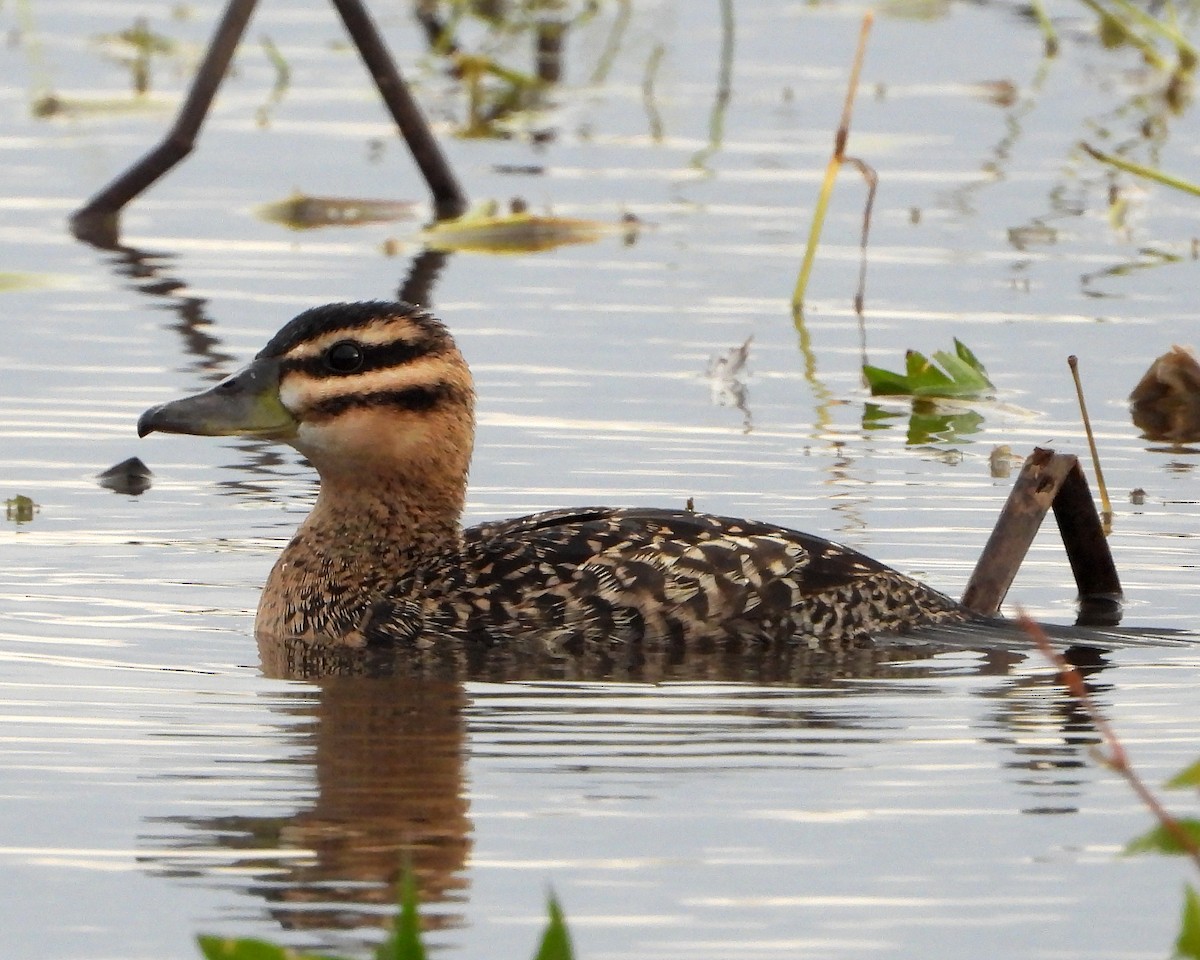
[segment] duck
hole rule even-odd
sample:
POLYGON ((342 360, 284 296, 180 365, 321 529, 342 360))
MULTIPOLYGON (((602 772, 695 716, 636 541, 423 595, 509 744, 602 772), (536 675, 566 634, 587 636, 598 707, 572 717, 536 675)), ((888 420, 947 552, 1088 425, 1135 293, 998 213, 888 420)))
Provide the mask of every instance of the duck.
POLYGON ((426 309, 404 302, 368 301, 322 305, 304 311, 283 326, 249 364, 205 392, 154 406, 138 418, 139 437, 152 433, 244 437, 288 443, 316 469, 320 483, 314 505, 274 564, 263 588, 255 622, 256 636, 361 649, 440 644, 537 642, 569 650, 575 645, 703 641, 826 643, 870 643, 874 636, 970 619, 969 611, 950 597, 847 546, 774 524, 679 509, 640 507, 570 507, 466 527, 462 523, 475 434, 475 391, 469 367, 447 326, 426 309))

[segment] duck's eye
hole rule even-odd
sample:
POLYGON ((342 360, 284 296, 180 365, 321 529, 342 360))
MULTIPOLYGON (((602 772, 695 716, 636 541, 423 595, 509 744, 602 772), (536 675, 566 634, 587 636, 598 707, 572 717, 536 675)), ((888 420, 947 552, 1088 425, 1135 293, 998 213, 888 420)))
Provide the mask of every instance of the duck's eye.
POLYGON ((325 353, 324 362, 327 368, 335 373, 351 373, 359 369, 363 363, 363 352, 359 345, 352 341, 342 341, 332 345, 325 353))

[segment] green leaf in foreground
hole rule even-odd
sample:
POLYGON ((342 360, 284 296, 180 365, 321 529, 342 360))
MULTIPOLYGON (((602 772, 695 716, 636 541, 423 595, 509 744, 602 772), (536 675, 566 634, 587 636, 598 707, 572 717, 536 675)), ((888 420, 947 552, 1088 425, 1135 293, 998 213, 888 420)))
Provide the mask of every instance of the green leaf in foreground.
POLYGON ((1190 885, 1185 885, 1184 900, 1180 932, 1175 945, 1175 953, 1177 957, 1196 958, 1200 960, 1200 897, 1190 885))
POLYGON ((405 870, 399 887, 398 896, 400 910, 392 935, 376 950, 376 960, 426 960, 426 952, 421 938, 418 905, 418 895, 415 877, 410 867, 405 870))
MULTIPOLYGON (((398 899, 400 910, 393 932, 375 952, 375 960, 428 960, 421 936, 416 882, 411 870, 406 870, 399 886, 398 899)), ((345 960, 337 957, 304 953, 261 940, 200 935, 196 940, 205 960, 345 960)), ((573 960, 574 955, 570 937, 562 911, 556 899, 551 895, 548 905, 549 918, 535 960, 573 960)))
MULTIPOLYGON (((1160 824, 1145 834, 1130 841, 1123 850, 1124 854, 1133 854, 1150 852, 1164 854, 1190 854, 1191 850, 1185 850, 1174 834, 1160 824)), ((1200 820, 1189 818, 1180 818, 1176 822, 1191 839, 1194 844, 1200 845, 1200 820)))
POLYGON ((1168 788, 1182 788, 1191 787, 1200 788, 1200 760, 1197 760, 1166 782, 1165 786, 1168 788))
POLYGON ((863 375, 873 395, 903 395, 926 398, 983 399, 992 397, 995 389, 982 364, 971 350, 955 338, 953 354, 947 351, 934 352, 931 359, 912 349, 906 353, 905 370, 903 374, 864 364, 863 375))
POLYGON ((543 934, 542 940, 535 960, 573 960, 573 950, 570 938, 560 906, 552 894, 548 902, 549 922, 543 934))
POLYGON ((196 939, 200 949, 206 960, 339 960, 339 958, 303 953, 265 941, 247 938, 226 938, 200 934, 196 939))

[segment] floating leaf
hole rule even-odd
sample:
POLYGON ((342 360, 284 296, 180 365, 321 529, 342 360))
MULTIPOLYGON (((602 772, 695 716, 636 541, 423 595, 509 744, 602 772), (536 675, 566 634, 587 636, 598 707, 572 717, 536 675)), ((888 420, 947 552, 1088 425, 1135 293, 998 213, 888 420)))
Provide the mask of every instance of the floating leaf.
POLYGON ((255 210, 256 215, 265 220, 277 223, 294 230, 304 230, 332 226, 353 226, 399 220, 414 217, 417 206, 414 202, 355 198, 310 196, 296 191, 292 196, 284 200, 259 206, 255 210))
MULTIPOLYGON (((1185 849, 1173 832, 1168 830, 1161 824, 1145 834, 1130 841, 1123 850, 1124 854, 1132 854, 1149 852, 1165 854, 1190 855, 1193 850, 1185 849)), ((1180 827, 1191 839, 1193 846, 1200 846, 1200 820, 1181 818, 1176 821, 1180 827)))
POLYGON ((1168 788, 1184 788, 1189 787, 1200 788, 1200 760, 1197 760, 1166 782, 1165 786, 1168 788))
POLYGON ((863 373, 865 377, 873 395, 908 395, 911 391, 907 374, 896 373, 880 368, 864 364, 863 373))
POLYGON ((549 921, 542 938, 535 960, 573 960, 573 950, 569 933, 560 906, 552 894, 548 902, 549 921))
POLYGON ((492 203, 479 212, 472 212, 457 219, 439 222, 423 232, 423 238, 431 249, 447 251, 464 251, 498 254, 514 254, 546 251, 565 245, 595 242, 606 235, 628 229, 628 224, 617 224, 600 221, 532 214, 526 210, 498 215, 492 203))
POLYGON ((1200 959, 1200 897, 1190 885, 1185 885, 1184 900, 1180 932, 1175 945, 1176 956, 1181 957, 1200 959))
POLYGON ((40 507, 30 497, 23 495, 18 495, 12 498, 6 499, 6 519, 18 524, 31 522, 40 507))
POLYGON ((303 953, 276 945, 266 941, 247 938, 225 938, 207 935, 201 935, 197 937, 198 945, 206 960, 340 960, 331 956, 303 953))
POLYGON ((863 374, 873 395, 902 395, 927 398, 983 399, 992 397, 995 388, 987 376, 985 369, 973 352, 960 341, 955 339, 955 352, 936 351, 931 359, 916 351, 906 352, 906 366, 903 374, 864 364, 863 374))

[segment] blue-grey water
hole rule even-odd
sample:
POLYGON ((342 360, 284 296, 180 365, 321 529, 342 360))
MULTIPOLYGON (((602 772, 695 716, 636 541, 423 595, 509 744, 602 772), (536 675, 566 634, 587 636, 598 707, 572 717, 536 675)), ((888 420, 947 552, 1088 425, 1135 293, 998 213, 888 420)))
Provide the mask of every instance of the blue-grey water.
MULTIPOLYGON (((420 869, 432 944, 451 957, 531 955, 549 888, 563 901, 581 957, 1163 957, 1173 940, 1186 864, 1118 853, 1150 820, 1126 787, 1089 755, 1097 735, 1035 653, 959 651, 780 676, 718 668, 596 681, 285 680, 263 669, 251 631, 259 584, 315 493, 312 475, 291 451, 242 441, 135 436, 137 413, 232 370, 298 310, 329 300, 395 296, 420 256, 420 219, 293 232, 254 213, 292 193, 426 202, 423 186, 326 4, 264 1, 193 156, 127 209, 117 250, 80 244, 65 227, 69 214, 166 131, 219 6, 30 0, 0 9, 0 495, 14 504, 0 532, 0 926, 9 958, 190 958, 196 932, 252 936, 362 956, 378 938, 405 851, 420 869), (176 46, 150 63, 150 95, 137 99, 110 36, 142 17, 176 46), (135 454, 153 470, 153 487, 136 498, 100 487, 96 474, 135 454), (290 64, 290 84, 278 95, 264 34, 290 64), (32 108, 49 94, 62 106, 48 117, 32 108)), ((1012 483, 989 470, 993 448, 1086 450, 1065 357, 1078 355, 1115 512, 1111 545, 1128 594, 1126 625, 1184 641, 1118 649, 1089 678, 1147 781, 1158 784, 1200 753, 1196 451, 1144 440, 1130 421, 1125 397, 1157 354, 1196 339, 1198 201, 1104 168, 1078 149, 1081 139, 1188 177, 1197 171, 1195 108, 1165 101, 1165 79, 1127 48, 1105 49, 1083 4, 1049 2, 1062 49, 1047 60, 1036 23, 1019 5, 903 2, 877 9, 848 148, 879 171, 862 328, 853 309, 864 186, 852 170, 840 175, 799 330, 787 306, 839 114, 863 6, 762 0, 569 3, 562 82, 491 138, 462 138, 463 88, 427 49, 406 4, 371 4, 472 199, 524 197, 534 210, 612 222, 631 212, 645 225, 632 244, 619 235, 530 255, 451 254, 428 296, 460 340, 477 377, 480 427, 467 516, 474 521, 571 503, 684 504, 821 531, 959 594, 1012 483), (860 382, 861 361, 898 369, 906 349, 945 350, 957 336, 985 362, 999 395, 910 443, 908 404, 870 401, 860 382), (711 364, 751 338, 745 370, 723 381, 711 364)), ((1058 624, 1074 617, 1074 583, 1053 527, 1046 526, 1010 592, 1010 603, 1058 624)), ((463 21, 461 43, 529 70, 530 36, 463 21)))

